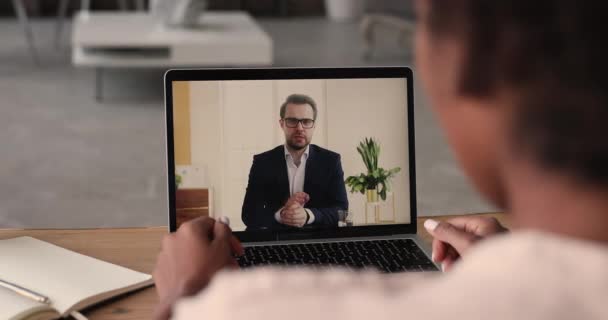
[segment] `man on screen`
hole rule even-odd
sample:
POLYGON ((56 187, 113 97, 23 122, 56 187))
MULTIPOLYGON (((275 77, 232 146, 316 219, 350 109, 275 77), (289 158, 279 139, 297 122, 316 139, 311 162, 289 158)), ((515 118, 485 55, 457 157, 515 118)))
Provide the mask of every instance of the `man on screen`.
POLYGON ((340 155, 310 143, 314 133, 317 114, 316 102, 308 96, 299 94, 291 94, 280 108, 280 124, 285 136, 285 144, 263 153, 254 156, 242 210, 242 219, 249 229, 278 229, 292 227, 299 228, 311 226, 338 227, 338 210, 347 210, 348 204, 341 163, 340 155))

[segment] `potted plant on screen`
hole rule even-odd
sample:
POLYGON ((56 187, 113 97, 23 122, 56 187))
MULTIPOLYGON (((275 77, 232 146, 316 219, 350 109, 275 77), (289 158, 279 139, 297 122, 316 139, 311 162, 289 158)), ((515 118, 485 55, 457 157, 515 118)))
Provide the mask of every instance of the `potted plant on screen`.
POLYGON ((378 161, 380 153, 380 145, 372 138, 366 138, 358 145, 357 150, 361 157, 368 172, 355 176, 350 176, 346 178, 345 183, 349 187, 351 193, 359 192, 362 194, 366 194, 368 202, 378 202, 378 195, 384 201, 391 187, 390 181, 401 169, 398 167, 387 170, 378 166, 378 161))
POLYGON ((175 188, 178 189, 182 182, 182 176, 176 173, 175 176, 175 188))

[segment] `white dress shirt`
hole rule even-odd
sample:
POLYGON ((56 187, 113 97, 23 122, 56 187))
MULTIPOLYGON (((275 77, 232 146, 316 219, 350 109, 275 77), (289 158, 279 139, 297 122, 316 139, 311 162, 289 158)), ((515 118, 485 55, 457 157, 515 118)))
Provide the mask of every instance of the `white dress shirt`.
MULTIPOLYGON (((299 166, 296 164, 292 156, 289 152, 286 146, 284 146, 284 151, 287 168, 290 196, 298 192, 303 192, 305 177, 306 164, 309 154, 309 146, 307 146, 301 158, 299 166)), ((314 215, 311 210, 305 209, 310 217, 308 224, 314 223, 314 215)), ((281 224, 280 212, 284 209, 280 208, 275 214, 275 220, 281 224)))

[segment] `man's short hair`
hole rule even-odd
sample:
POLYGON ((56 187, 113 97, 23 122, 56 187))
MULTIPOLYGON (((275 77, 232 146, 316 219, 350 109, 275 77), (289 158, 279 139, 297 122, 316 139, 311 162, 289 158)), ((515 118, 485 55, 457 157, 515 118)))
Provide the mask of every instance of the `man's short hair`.
POLYGON ((309 96, 302 94, 291 94, 286 98, 285 102, 281 105, 280 110, 280 116, 282 120, 285 115, 287 104, 295 104, 297 105, 306 104, 310 105, 313 111, 313 120, 316 120, 317 116, 317 109, 315 101, 309 96))

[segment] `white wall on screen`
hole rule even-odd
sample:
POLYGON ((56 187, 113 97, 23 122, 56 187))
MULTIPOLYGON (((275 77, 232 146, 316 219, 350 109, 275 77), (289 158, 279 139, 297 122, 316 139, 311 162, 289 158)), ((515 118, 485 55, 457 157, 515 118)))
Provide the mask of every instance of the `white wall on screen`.
MULTIPOLYGON (((379 166, 388 169, 395 167, 401 167, 401 172, 392 181, 392 190, 395 196, 396 222, 409 222, 409 193, 407 147, 407 114, 406 103, 407 99, 405 79, 341 79, 339 80, 326 80, 327 99, 328 145, 332 150, 341 154, 345 177, 365 172, 365 167, 356 150, 357 145, 366 137, 374 137, 379 142, 381 149, 379 160, 379 166)), ((365 220, 365 196, 358 193, 353 194, 348 193, 350 211, 354 212, 354 224, 362 224, 365 220)))
MULTIPOLYGON (((408 189, 406 89, 405 79, 364 79, 360 80, 314 80, 191 82, 191 140, 192 164, 205 164, 207 169, 206 179, 213 190, 215 206, 211 216, 225 215, 230 217, 235 231, 244 228, 241 219, 241 208, 253 155, 269 150, 284 143, 284 136, 279 127, 279 106, 289 94, 298 93, 310 95, 318 105, 318 116, 313 143, 341 154, 345 176, 358 174, 364 171, 364 166, 356 150, 357 144, 365 137, 372 136, 378 139, 382 147, 380 165, 387 169, 398 166, 403 169, 393 182, 398 222, 409 222, 409 193, 408 189)), ((354 214, 355 223, 364 223, 364 195, 348 193, 350 209, 354 214)))

